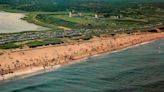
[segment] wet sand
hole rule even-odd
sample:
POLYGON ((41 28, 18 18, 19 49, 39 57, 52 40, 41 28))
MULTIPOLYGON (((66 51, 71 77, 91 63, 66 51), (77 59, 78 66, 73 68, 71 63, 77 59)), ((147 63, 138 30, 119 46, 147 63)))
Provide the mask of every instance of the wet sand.
POLYGON ((72 43, 65 45, 65 44, 57 46, 47 46, 29 49, 17 50, 13 50, 1 51, 0 54, 0 80, 3 80, 11 78, 18 76, 34 73, 40 71, 44 71, 48 69, 53 69, 57 67, 59 67, 64 64, 72 63, 75 60, 77 60, 95 55, 107 52, 109 52, 129 47, 137 44, 141 44, 141 43, 155 40, 159 39, 164 38, 164 33, 138 33, 132 35, 124 34, 118 35, 114 37, 106 37, 94 38, 88 41, 84 41, 71 44, 72 43))

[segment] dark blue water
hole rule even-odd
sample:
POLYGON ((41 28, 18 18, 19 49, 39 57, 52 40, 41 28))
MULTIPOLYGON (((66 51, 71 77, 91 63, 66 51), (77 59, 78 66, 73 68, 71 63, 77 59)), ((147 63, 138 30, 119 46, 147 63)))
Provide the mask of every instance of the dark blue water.
POLYGON ((23 79, 15 80, 9 82, 3 83, 0 84, 0 92, 164 92, 164 40, 159 40, 161 41, 158 41, 137 47, 128 49, 127 50, 111 54, 102 55, 97 57, 93 57, 83 62, 67 66, 65 66, 55 71, 23 79))

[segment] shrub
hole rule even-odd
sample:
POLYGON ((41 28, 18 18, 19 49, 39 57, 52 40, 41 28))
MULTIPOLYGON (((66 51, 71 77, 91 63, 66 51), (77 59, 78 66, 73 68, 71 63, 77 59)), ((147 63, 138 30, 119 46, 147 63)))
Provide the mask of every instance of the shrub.
POLYGON ((21 47, 20 46, 13 43, 8 43, 6 44, 0 45, 0 49, 13 49, 21 47))
POLYGON ((83 36, 82 39, 85 40, 89 40, 93 37, 92 36, 88 34, 88 35, 83 36))
POLYGON ((37 46, 42 46, 51 45, 49 44, 54 45, 63 43, 63 41, 59 39, 53 38, 49 38, 51 39, 46 39, 42 41, 32 41, 27 43, 26 45, 30 47, 30 48, 39 47, 37 46))

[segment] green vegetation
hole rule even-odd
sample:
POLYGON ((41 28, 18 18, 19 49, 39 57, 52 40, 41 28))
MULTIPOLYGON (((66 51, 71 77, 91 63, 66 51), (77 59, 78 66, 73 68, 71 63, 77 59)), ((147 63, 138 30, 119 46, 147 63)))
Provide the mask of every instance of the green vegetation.
POLYGON ((53 45, 59 44, 63 43, 63 41, 59 39, 53 38, 54 39, 50 38, 52 39, 47 39, 40 41, 31 41, 25 44, 31 48, 40 46, 53 45))
POLYGON ((61 38, 66 37, 63 39, 76 40, 88 40, 95 36, 99 37, 103 34, 106 34, 114 36, 115 34, 124 33, 132 33, 138 30, 145 31, 145 29, 151 29, 155 26, 164 25, 164 1, 160 0, 136 0, 138 1, 130 0, 48 0, 50 1, 44 0, 0 0, 0 11, 19 12, 25 12, 26 16, 23 19, 31 23, 32 23, 49 28, 49 30, 42 32, 25 32, 6 34, 0 34, 0 49, 21 48, 25 46, 32 47, 43 46, 52 44, 53 45, 63 43, 61 38), (70 18, 69 14, 70 10, 75 13, 70 18), (95 18, 95 14, 97 14, 99 18, 95 18))
POLYGON ((57 27, 60 26, 70 27, 74 27, 78 24, 76 22, 68 21, 63 19, 57 18, 56 18, 50 14, 51 15, 47 14, 45 14, 41 15, 43 14, 38 14, 36 17, 36 19, 46 24, 52 25, 57 27))
POLYGON ((86 35, 82 37, 82 40, 90 40, 92 37, 92 35, 86 35))
POLYGON ((36 13, 38 12, 28 14, 24 19, 30 22, 43 26, 48 27, 52 29, 59 29, 60 26, 72 29, 84 29, 82 28, 89 29, 111 29, 115 30, 120 29, 130 29, 141 28, 145 26, 160 24, 163 24, 164 22, 164 17, 163 19, 164 11, 164 10, 155 11, 159 8, 155 9, 154 9, 151 11, 155 13, 153 14, 148 16, 149 13, 151 13, 150 11, 146 12, 147 11, 140 11, 140 9, 124 10, 124 12, 119 14, 120 15, 115 14, 111 15, 110 13, 100 13, 101 15, 101 17, 97 19, 95 18, 94 17, 94 13, 88 12, 90 13, 82 12, 82 16, 76 16, 70 17, 68 16, 68 12, 64 12, 60 13, 60 12, 51 13, 41 12, 36 13), (139 11, 143 13, 134 15, 133 14, 135 11, 136 13, 139 11), (132 14, 127 11, 131 11, 133 10, 133 12, 132 14), (105 15, 108 14, 108 16, 105 15))
POLYGON ((12 49, 19 48, 21 46, 14 44, 16 43, 9 43, 1 45, 0 44, 0 49, 12 49))
POLYGON ((32 48, 40 46, 54 45, 63 43, 64 42, 60 39, 56 38, 47 38, 49 39, 44 39, 32 40, 26 41, 16 42, 12 42, 4 44, 2 44, 0 45, 0 49, 13 49, 27 47, 32 48))
POLYGON ((126 8, 133 7, 137 7, 138 4, 147 4, 158 3, 153 5, 160 7, 164 7, 163 6, 164 1, 160 0, 127 0, 47 0, 49 1, 45 0, 0 0, 0 4, 6 5, 7 8, 9 5, 10 9, 12 9, 26 11, 46 11, 50 12, 63 11, 71 9, 74 9, 80 11, 104 11, 108 12, 114 10, 118 10, 117 8, 123 9, 126 8))
POLYGON ((50 28, 55 29, 57 29, 57 27, 53 25, 49 24, 47 24, 41 21, 36 19, 37 15, 37 13, 31 13, 27 14, 27 16, 21 19, 27 20, 28 22, 36 24, 41 26, 50 28))
POLYGON ((138 0, 134 2, 133 0, 80 0, 49 0, 47 3, 47 0, 0 0, 0 10, 16 11, 24 11, 29 12, 25 18, 22 18, 29 22, 46 27, 53 29, 51 30, 56 30, 62 27, 73 29, 82 29, 80 28, 89 29, 110 29, 114 30, 123 29, 130 29, 141 28, 146 26, 159 24, 163 24, 164 20, 164 17, 162 17, 164 14, 164 6, 163 8, 164 1, 158 0, 138 0), (80 16, 68 17, 68 13, 70 10, 74 10, 83 14, 80 16), (96 12, 98 14, 102 17, 97 19, 93 18, 96 12))

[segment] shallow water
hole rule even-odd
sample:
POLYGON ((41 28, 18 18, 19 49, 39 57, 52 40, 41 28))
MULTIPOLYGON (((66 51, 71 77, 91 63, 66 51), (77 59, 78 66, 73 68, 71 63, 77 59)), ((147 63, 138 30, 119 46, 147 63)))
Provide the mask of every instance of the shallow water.
POLYGON ((23 79, 15 80, 9 82, 3 83, 0 84, 0 92, 164 92, 164 40, 161 40, 151 43, 132 48, 119 52, 110 54, 106 54, 99 56, 90 58, 82 62, 76 64, 70 65, 65 66, 57 70, 47 73, 23 79))
POLYGON ((45 28, 40 26, 34 25, 36 24, 29 23, 23 20, 20 19, 23 18, 25 15, 21 13, 16 13, 2 12, 0 10, 0 33, 10 33, 14 32, 29 31, 36 31, 45 30, 45 28))

